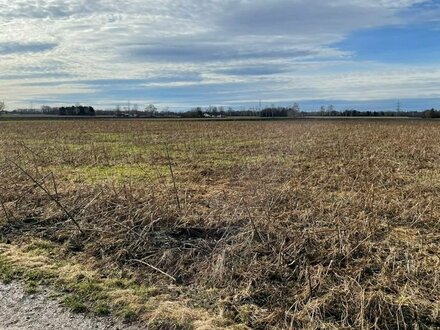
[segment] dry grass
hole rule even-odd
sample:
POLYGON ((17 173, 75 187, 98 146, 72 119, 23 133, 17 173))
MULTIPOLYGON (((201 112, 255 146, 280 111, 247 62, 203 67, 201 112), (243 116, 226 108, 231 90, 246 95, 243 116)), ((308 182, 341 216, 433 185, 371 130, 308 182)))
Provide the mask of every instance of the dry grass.
POLYGON ((203 309, 188 307, 184 299, 178 300, 172 298, 182 295, 181 288, 174 286, 166 286, 159 288, 151 286, 147 286, 130 279, 129 276, 122 277, 117 274, 110 274, 105 277, 90 265, 85 265, 74 257, 70 257, 55 244, 40 240, 34 240, 20 248, 12 245, 0 244, 0 267, 3 281, 9 281, 15 279, 24 280, 28 293, 38 293, 38 286, 50 284, 65 296, 64 304, 76 313, 93 312, 102 316, 112 312, 126 321, 140 320, 149 326, 149 329, 192 329, 203 330, 207 328, 216 330, 218 324, 224 325, 220 329, 239 329, 231 326, 229 322, 219 317, 215 317, 203 309))
MULTIPOLYGON (((174 299, 255 329, 435 329, 440 327, 440 121, 295 121, 273 122, 109 121, 70 121, 66 122, 0 122, 1 155, 0 184, 2 207, 0 233, 15 244, 34 238, 40 238, 62 247, 77 259, 94 260, 94 269, 104 276, 116 271, 124 273, 144 285, 166 287, 171 283, 179 286, 183 294, 174 299), (83 234, 78 231, 73 220, 79 224, 83 234)), ((192 317, 180 317, 180 329, 189 329, 199 322, 192 317)), ((157 324, 158 329, 170 326, 157 324)))

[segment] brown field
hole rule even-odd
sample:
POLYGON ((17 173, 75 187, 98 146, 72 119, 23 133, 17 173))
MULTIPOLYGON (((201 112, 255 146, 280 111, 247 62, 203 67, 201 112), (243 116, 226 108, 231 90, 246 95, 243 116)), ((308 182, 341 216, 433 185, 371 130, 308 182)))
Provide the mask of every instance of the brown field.
POLYGON ((145 322, 152 329, 440 329, 440 122, 419 120, 281 121, 159 121, 0 121, 0 277, 5 281, 21 278, 31 290, 42 284, 54 286, 66 295, 65 304, 75 311, 117 315, 127 320, 145 322))

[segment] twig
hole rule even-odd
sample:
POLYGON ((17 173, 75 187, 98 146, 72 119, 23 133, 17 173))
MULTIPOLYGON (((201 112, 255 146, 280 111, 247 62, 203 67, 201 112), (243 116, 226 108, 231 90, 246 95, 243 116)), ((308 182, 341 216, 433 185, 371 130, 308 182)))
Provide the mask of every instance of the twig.
MULTIPOLYGON (((31 187, 22 193, 21 194, 20 198, 16 201, 15 202, 16 205, 21 202, 28 193, 32 191, 32 189, 36 186, 33 186, 31 187)), ((39 181, 42 185, 51 174, 50 172, 49 174, 48 174, 39 180, 39 181)))
POLYGON ((56 196, 58 196, 58 187, 56 182, 55 177, 52 171, 50 174, 52 180, 54 191, 56 196))
POLYGON ((172 179, 174 190, 176 202, 179 210, 180 213, 182 210, 179 197, 178 195, 178 191, 175 178, 170 155, 168 145, 169 144, 165 143, 166 152, 167 154, 168 164, 172 179))
POLYGON ((102 194, 102 191, 101 191, 96 195, 83 207, 82 208, 80 212, 82 215, 90 205, 102 194))
POLYGON ((346 259, 350 255, 358 248, 369 239, 374 235, 372 234, 370 234, 352 249, 340 260, 342 260, 346 259))
POLYGON ((245 203, 245 209, 248 215, 250 221, 253 228, 254 232, 256 232, 261 242, 262 243, 267 244, 266 240, 265 240, 260 232, 257 227, 254 221, 249 209, 247 205, 245 203))
POLYGON ((310 266, 308 261, 307 263, 306 269, 307 275, 308 285, 309 295, 308 299, 310 300, 312 298, 313 292, 313 288, 311 276, 310 271, 310 266))
POLYGON ((55 197, 41 184, 31 175, 17 163, 10 159, 6 159, 14 165, 24 174, 36 184, 39 188, 45 192, 48 197, 58 205, 58 206, 76 226, 82 235, 84 235, 84 233, 79 224, 66 208, 62 205, 56 197, 55 197))
POLYGON ((4 213, 7 221, 9 221, 9 215, 4 203, 2 199, 0 199, 0 202, 4 213))
POLYGON ((160 273, 164 275, 169 278, 175 282, 177 282, 177 279, 169 274, 150 264, 142 260, 134 259, 130 260, 133 262, 137 262, 147 266, 160 273))

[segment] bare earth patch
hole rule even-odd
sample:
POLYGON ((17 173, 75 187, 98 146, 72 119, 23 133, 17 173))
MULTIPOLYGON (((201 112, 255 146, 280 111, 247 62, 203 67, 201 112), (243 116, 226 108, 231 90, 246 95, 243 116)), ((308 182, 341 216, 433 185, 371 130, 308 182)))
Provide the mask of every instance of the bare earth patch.
POLYGON ((15 282, 8 284, 0 283, 0 330, 31 329, 37 330, 42 329, 46 330, 55 329, 81 329, 85 330, 92 329, 142 329, 134 325, 126 325, 115 321, 107 317, 98 317, 90 315, 80 314, 74 314, 61 305, 60 298, 55 297, 51 291, 45 289, 35 294, 28 294, 24 289, 21 284, 15 282))

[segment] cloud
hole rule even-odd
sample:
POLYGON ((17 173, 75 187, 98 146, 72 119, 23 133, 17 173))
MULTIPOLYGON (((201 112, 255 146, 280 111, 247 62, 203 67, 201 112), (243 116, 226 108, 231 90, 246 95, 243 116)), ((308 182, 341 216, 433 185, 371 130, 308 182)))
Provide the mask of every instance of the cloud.
MULTIPOLYGON (((38 1, 18 0, 11 1, 7 0, 2 0, 0 3, 3 9, 0 15, 1 16, 9 18, 64 18, 77 15, 81 16, 93 14, 98 11, 108 10, 111 9, 110 1, 92 0, 94 1, 82 0, 42 0, 38 1)), ((116 3, 121 2, 116 0, 116 3)))
POLYGON ((371 27, 383 24, 384 20, 395 21, 391 10, 385 6, 372 6, 367 3, 352 1, 323 1, 319 0, 297 1, 284 0, 272 1, 255 0, 251 2, 243 1, 233 10, 227 13, 217 21, 230 33, 268 35, 299 36, 313 34, 330 34, 345 33, 354 27, 359 28, 371 27))
POLYGON ((287 72, 289 68, 285 66, 277 64, 269 64, 264 65, 237 66, 217 70, 217 73, 228 75, 237 76, 261 76, 279 74, 287 72))
POLYGON ((58 45, 54 43, 44 43, 36 42, 32 43, 32 42, 28 43, 12 42, 4 42, 0 44, 0 54, 5 55, 17 54, 30 53, 36 53, 49 51, 54 49, 58 45))
MULTIPOLYGON (((187 0, 0 0, 0 19, 4 27, 0 33, 0 86, 0 99, 7 99, 13 89, 15 103, 41 94, 46 99, 61 100, 64 92, 67 100, 71 94, 78 98, 82 95, 91 102, 116 102, 130 98, 151 101, 187 104, 193 101, 208 103, 221 100, 235 102, 250 100, 261 95, 274 101, 292 98, 363 97, 374 98, 407 92, 413 95, 435 94, 430 87, 420 82, 420 90, 410 91, 395 78, 393 71, 376 63, 358 61, 353 56, 356 50, 343 48, 340 43, 356 31, 374 28, 378 30, 385 26, 403 25, 429 17, 434 20, 435 1, 413 0, 209 0, 202 1, 187 0), (371 71, 371 76, 364 75, 365 71, 371 71), (351 80, 342 79, 345 73, 351 80)), ((417 81, 423 77, 420 71, 407 73, 406 67, 397 68, 417 81)))
POLYGON ((147 46, 137 45, 129 47, 129 52, 136 60, 185 62, 218 61, 261 59, 286 58, 300 58, 318 54, 318 52, 308 49, 303 50, 299 49, 280 48, 276 49, 247 49, 241 46, 230 44, 197 43, 193 44, 179 42, 175 43, 171 43, 165 44, 156 44, 147 46))
MULTIPOLYGON (((18 73, 2 75, 0 73, 0 81, 3 80, 22 80, 35 79, 39 79, 44 78, 42 79, 52 78, 50 79, 59 78, 65 78, 70 77, 72 76, 68 73, 56 72, 39 72, 35 73, 18 73)), ((53 83, 57 85, 58 82, 53 83)))

